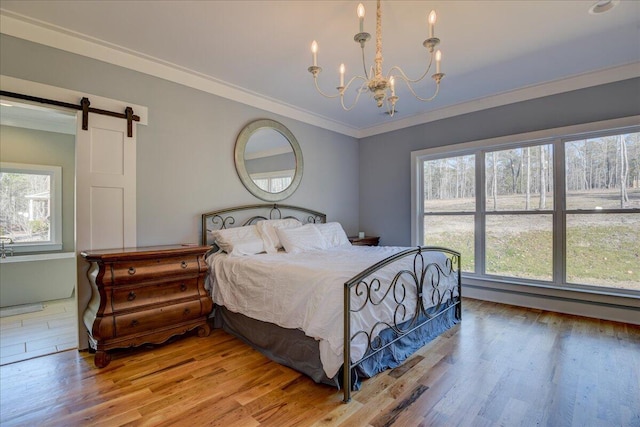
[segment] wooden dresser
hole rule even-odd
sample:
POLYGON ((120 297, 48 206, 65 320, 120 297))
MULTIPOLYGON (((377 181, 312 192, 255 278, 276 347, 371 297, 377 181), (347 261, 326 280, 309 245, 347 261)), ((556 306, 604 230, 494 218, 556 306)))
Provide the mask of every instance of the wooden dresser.
POLYGON ((83 318, 89 337, 89 346, 96 351, 94 364, 101 368, 109 364, 111 356, 106 352, 111 349, 138 346, 145 343, 163 343, 172 336, 198 328, 198 336, 208 336, 211 331, 206 319, 212 310, 212 300, 204 286, 207 267, 203 257, 211 247, 201 246, 174 245, 169 246, 145 247, 81 252, 82 256, 91 263, 88 275, 92 289, 92 296, 83 318))
POLYGON ((352 245, 361 246, 378 246, 379 242, 379 237, 377 236, 368 236, 361 238, 357 236, 350 236, 348 238, 352 245))

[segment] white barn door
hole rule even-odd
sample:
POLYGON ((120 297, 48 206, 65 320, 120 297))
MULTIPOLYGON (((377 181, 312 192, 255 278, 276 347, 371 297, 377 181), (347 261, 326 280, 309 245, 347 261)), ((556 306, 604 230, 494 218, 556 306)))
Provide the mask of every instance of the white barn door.
MULTIPOLYGON (((134 122, 132 138, 127 136, 127 121, 123 119, 89 113, 88 130, 82 130, 82 112, 78 112, 77 120, 78 126, 76 136, 76 249, 78 253, 89 250, 136 247, 136 127, 134 122)), ((78 255, 78 273, 79 349, 87 348, 87 331, 82 321, 83 313, 91 296, 91 289, 86 275, 89 265, 83 258, 78 255)))

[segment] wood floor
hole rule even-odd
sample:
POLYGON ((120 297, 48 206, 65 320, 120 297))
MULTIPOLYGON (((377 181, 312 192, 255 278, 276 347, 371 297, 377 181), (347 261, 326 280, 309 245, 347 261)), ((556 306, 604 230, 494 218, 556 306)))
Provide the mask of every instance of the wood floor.
POLYGON ((349 404, 343 404, 338 390, 315 383, 294 371, 271 362, 236 339, 218 329, 205 339, 189 335, 167 344, 117 352, 109 366, 101 370, 95 368, 90 354, 73 350, 0 367, 0 425, 5 426, 165 425, 206 426, 434 426, 640 426, 640 327, 630 325, 465 299, 462 322, 411 357, 403 366, 366 381, 349 404))

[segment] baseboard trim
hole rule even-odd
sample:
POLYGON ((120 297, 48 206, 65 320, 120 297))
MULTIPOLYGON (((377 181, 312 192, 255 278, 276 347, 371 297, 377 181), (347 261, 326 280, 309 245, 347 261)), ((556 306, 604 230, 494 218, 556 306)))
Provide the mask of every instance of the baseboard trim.
POLYGON ((546 295, 530 292, 500 288, 490 288, 480 285, 463 283, 462 296, 476 299, 514 305, 569 314, 640 325, 640 308, 622 305, 609 302, 595 301, 589 301, 564 296, 546 295))

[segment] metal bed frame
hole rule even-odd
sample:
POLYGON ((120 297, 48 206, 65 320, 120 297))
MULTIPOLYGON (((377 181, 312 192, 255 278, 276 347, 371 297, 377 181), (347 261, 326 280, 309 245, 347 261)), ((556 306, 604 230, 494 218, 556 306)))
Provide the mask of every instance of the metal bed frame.
MULTIPOLYGON (((422 246, 401 251, 373 265, 344 283, 344 363, 342 371, 342 383, 345 403, 350 401, 354 375, 354 369, 370 358, 452 310, 456 322, 461 320, 461 266, 460 253, 446 248, 422 246), (378 322, 369 329, 352 331, 352 318, 369 305, 382 307, 383 303, 393 305, 392 322, 378 322), (386 284, 376 276, 377 272, 407 258, 413 257, 412 269, 403 268, 396 272, 392 281, 386 284), (363 357, 353 363, 351 360, 351 342, 366 338, 367 349, 363 357), (425 262, 425 254, 429 252, 438 252, 445 255, 444 262, 425 262), (442 281, 451 278, 457 280, 456 287, 443 291, 438 287, 442 281), (382 330, 389 331, 390 337, 384 341, 379 333, 382 330), (425 308, 425 302, 429 302, 430 309, 425 308), (418 297, 412 300, 410 293, 418 297)), ((210 232, 235 226, 243 226, 253 224, 261 220, 291 218, 296 218, 305 223, 326 223, 326 215, 317 211, 289 205, 265 204, 255 204, 219 210, 202 214, 202 244, 214 246, 213 251, 218 249, 208 236, 210 232), (237 221, 236 217, 245 213, 246 218, 237 221)))

